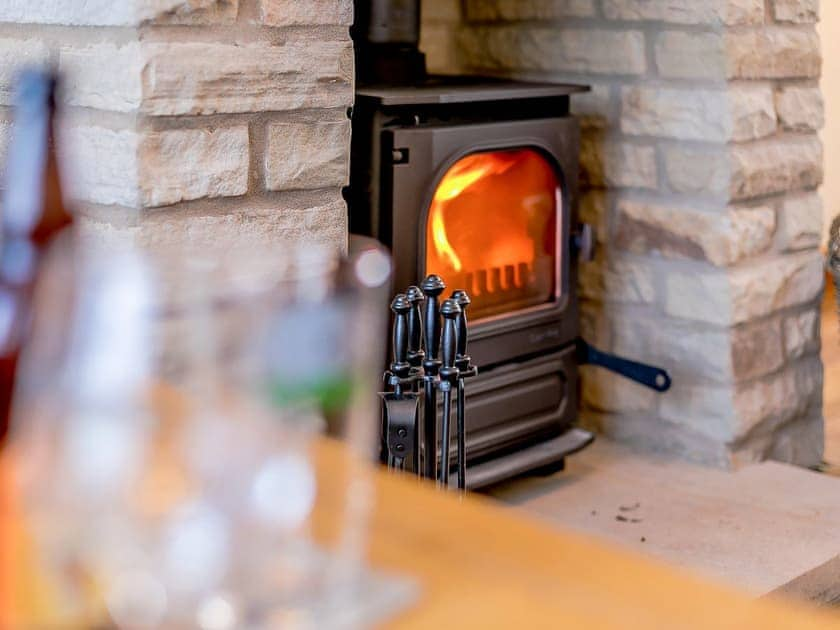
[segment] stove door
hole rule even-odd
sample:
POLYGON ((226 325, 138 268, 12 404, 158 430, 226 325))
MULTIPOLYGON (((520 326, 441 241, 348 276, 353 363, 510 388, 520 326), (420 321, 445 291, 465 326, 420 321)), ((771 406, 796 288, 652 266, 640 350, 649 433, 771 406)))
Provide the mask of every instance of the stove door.
POLYGON ((573 117, 460 125, 425 125, 387 129, 383 134, 382 155, 393 159, 383 182, 381 215, 391 222, 379 227, 394 252, 396 287, 401 288, 418 282, 427 273, 439 273, 447 283, 447 291, 464 288, 471 296, 471 355, 486 367, 570 343, 578 334, 577 301, 571 280, 576 275, 576 263, 569 255, 577 192, 579 129, 573 117))

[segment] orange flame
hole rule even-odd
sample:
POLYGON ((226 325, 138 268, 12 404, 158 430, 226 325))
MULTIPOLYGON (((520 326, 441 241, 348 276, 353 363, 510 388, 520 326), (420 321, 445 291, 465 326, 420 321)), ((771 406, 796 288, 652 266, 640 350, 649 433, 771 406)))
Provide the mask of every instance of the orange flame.
MULTIPOLYGON (((542 274, 550 277, 536 279, 542 301, 547 298, 554 281, 552 262, 556 245, 554 232, 558 181, 553 168, 538 152, 528 149, 474 153, 461 159, 447 171, 436 189, 430 206, 427 230, 427 272, 440 274, 451 282, 458 282, 475 296, 501 292, 527 293, 538 262, 542 274)), ((473 312, 478 314, 482 307, 481 299, 473 302, 473 312)))

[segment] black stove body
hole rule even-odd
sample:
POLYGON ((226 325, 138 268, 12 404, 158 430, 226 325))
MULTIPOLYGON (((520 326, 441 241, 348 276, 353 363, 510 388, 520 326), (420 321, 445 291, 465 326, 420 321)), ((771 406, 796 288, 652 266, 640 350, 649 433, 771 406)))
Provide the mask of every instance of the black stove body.
POLYGON ((564 457, 586 446, 593 439, 589 433, 573 428, 578 406, 578 357, 579 315, 576 289, 578 228, 577 213, 579 126, 570 113, 570 99, 585 86, 529 83, 490 78, 427 76, 424 57, 418 48, 420 23, 419 0, 357 0, 354 33, 358 85, 352 119, 351 178, 347 191, 351 233, 374 237, 393 251, 396 291, 403 291, 430 273, 441 275, 448 286, 443 298, 460 288, 471 295, 468 351, 480 372, 466 387, 467 484, 474 489, 533 469, 562 467, 564 457))
MULTIPOLYGON (((395 263, 395 290, 402 291, 431 272, 440 273, 449 284, 447 291, 458 289, 488 297, 484 309, 471 314, 469 351, 480 375, 470 380, 466 404, 468 483, 473 489, 536 468, 562 466, 563 457, 589 444, 592 435, 572 427, 578 408, 578 375, 575 342, 579 335, 579 315, 575 281, 577 270, 577 198, 579 126, 569 112, 570 97, 586 88, 567 85, 524 83, 482 78, 427 77, 409 86, 359 86, 354 109, 350 186, 348 190, 351 232, 374 237, 392 250, 395 263), (471 159, 480 169, 484 160, 502 162, 500 169, 508 168, 514 183, 528 179, 530 171, 550 171, 550 175, 533 176, 535 185, 545 187, 545 177, 554 188, 554 201, 539 224, 539 271, 513 258, 462 274, 431 267, 437 236, 432 227, 439 197, 442 185, 458 185, 457 176, 475 177, 460 165, 471 159), (542 289, 524 288, 537 272, 542 289), (508 166, 518 159, 531 162, 508 166)), ((488 198, 471 200, 483 218, 453 219, 451 229, 473 230, 472 241, 482 236, 481 223, 487 222, 487 249, 504 249, 505 234, 521 232, 515 222, 535 222, 525 209, 518 216, 496 219, 508 211, 490 186, 488 198)), ((455 243, 458 234, 447 237, 455 243)))

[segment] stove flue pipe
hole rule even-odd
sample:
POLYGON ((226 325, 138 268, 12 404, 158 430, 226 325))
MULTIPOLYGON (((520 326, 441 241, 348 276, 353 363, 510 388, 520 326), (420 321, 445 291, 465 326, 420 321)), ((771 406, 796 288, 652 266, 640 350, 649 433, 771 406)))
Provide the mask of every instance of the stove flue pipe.
POLYGON ((419 51, 420 23, 421 17, 420 0, 355 0, 355 22, 351 31, 356 47, 357 79, 363 83, 409 84, 421 80, 425 75, 425 56, 419 51))

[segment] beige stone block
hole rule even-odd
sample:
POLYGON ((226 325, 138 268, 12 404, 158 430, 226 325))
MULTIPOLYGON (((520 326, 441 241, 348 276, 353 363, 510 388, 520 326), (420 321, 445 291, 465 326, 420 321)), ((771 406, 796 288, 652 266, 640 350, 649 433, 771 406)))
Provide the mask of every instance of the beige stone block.
POLYGON ((731 165, 727 149, 723 146, 693 146, 680 143, 666 145, 662 150, 664 157, 664 168, 669 185, 674 192, 680 193, 703 194, 728 197, 730 189, 731 165))
POLYGON ((176 212, 157 212, 139 215, 139 220, 127 224, 84 217, 78 222, 84 241, 102 247, 123 248, 127 246, 138 246, 148 251, 168 251, 174 248, 191 247, 216 251, 221 241, 229 251, 242 252, 274 246, 289 247, 305 244, 321 245, 341 251, 346 251, 347 211, 339 190, 326 191, 314 198, 300 198, 293 195, 283 196, 270 207, 260 207, 246 203, 238 204, 229 210, 221 209, 212 215, 182 211, 176 212))
POLYGON ((773 0, 773 15, 777 21, 799 23, 816 23, 819 19, 819 0, 773 0))
POLYGON ((644 145, 627 143, 603 138, 601 133, 588 133, 583 135, 581 146, 581 182, 587 187, 623 187, 657 189, 658 185, 658 176, 655 147, 644 145))
POLYGON ((64 102, 69 105, 122 112, 133 112, 140 108, 143 96, 142 89, 143 55, 139 41, 121 45, 111 43, 101 43, 82 46, 65 46, 60 49, 60 71, 62 75, 62 93, 64 102))
POLYGON ((779 310, 816 300, 822 291, 824 270, 822 257, 818 251, 784 256, 738 267, 727 271, 696 272, 692 273, 680 270, 671 270, 666 279, 665 312, 670 316, 724 326, 735 325, 768 315, 779 310))
POLYGON ((63 174, 62 183, 70 199, 89 201, 97 204, 136 207, 140 204, 140 192, 138 186, 140 167, 138 156, 139 139, 135 130, 114 130, 99 126, 75 124, 69 120, 59 131, 59 148, 63 174))
POLYGON ((740 86, 727 89, 695 89, 630 86, 622 89, 621 130, 632 135, 651 135, 686 140, 696 140, 716 142, 741 141, 763 137, 774 132, 776 128, 776 117, 772 90, 768 87, 740 86))
MULTIPOLYGON (((12 123, 0 119, 0 188, 5 187, 5 169, 8 147, 12 134, 12 123)), ((0 212, 3 210, 0 207, 0 212)))
POLYGON ((783 128, 795 131, 814 131, 822 129, 824 122, 824 103, 822 93, 819 87, 804 87, 796 85, 787 85, 778 90, 776 94, 776 107, 779 119, 783 128))
POLYGON ((141 204, 147 207, 164 206, 186 200, 244 195, 248 189, 249 151, 249 135, 247 125, 209 129, 187 129, 144 133, 138 148, 140 169, 139 187, 141 204))
POLYGON ((290 122, 272 123, 267 128, 267 142, 264 166, 266 186, 269 190, 312 189, 341 186, 347 183, 349 171, 350 121, 346 120, 334 122, 290 122))
POLYGON ((657 70, 660 76, 668 78, 693 79, 723 82, 726 75, 726 57, 725 42, 721 32, 702 32, 666 31, 656 36, 655 55, 657 70))
POLYGON ((823 459, 825 443, 825 425, 822 412, 818 410, 808 414, 804 417, 778 430, 774 435, 772 444, 767 454, 769 458, 801 467, 815 469, 823 464, 823 459))
POLYGON ((644 412, 653 410, 656 406, 658 394, 652 390, 623 377, 604 369, 590 366, 584 366, 581 371, 582 387, 582 396, 584 405, 597 411, 616 412, 644 412))
POLYGON ((778 373, 760 380, 737 385, 723 386, 704 386, 676 384, 669 392, 663 395, 660 405, 660 415, 665 419, 676 424, 691 428, 711 439, 725 443, 738 442, 756 433, 771 435, 775 429, 801 418, 806 414, 822 386, 822 368, 818 359, 804 361, 789 367, 778 373))
POLYGON ((787 250, 793 250, 819 247, 822 238, 823 216, 823 206, 821 196, 815 192, 786 198, 780 209, 779 221, 780 225, 779 230, 780 248, 787 250))
POLYGON ((726 34, 728 72, 729 78, 750 79, 809 78, 819 77, 821 69, 821 54, 819 37, 813 28, 805 29, 798 27, 766 27, 758 29, 733 31, 726 34))
POLYGON ((476 26, 459 31, 459 44, 466 63, 472 67, 496 70, 542 71, 561 72, 579 72, 595 74, 609 74, 642 75, 647 67, 643 32, 633 30, 620 31, 594 28, 587 29, 510 25, 497 26, 476 26))
POLYGON ((426 55, 427 71, 438 74, 458 74, 460 67, 460 59, 456 39, 456 32, 452 26, 444 24, 424 24, 421 31, 420 48, 426 55))
POLYGON ((309 108, 347 107, 352 103, 353 69, 353 50, 349 39, 319 41, 316 47, 311 40, 295 35, 290 35, 277 45, 252 44, 240 46, 214 43, 157 43, 145 45, 146 63, 143 75, 143 113, 157 115, 207 114, 229 112, 275 111, 309 108))
POLYGON ((238 0, 121 0, 117 2, 113 0, 4 0, 0 5, 0 21, 16 23, 58 24, 77 26, 135 26, 148 22, 200 24, 235 21, 238 9, 238 0))
POLYGON ((695 322, 661 317, 617 316, 611 314, 612 337, 614 342, 613 350, 619 354, 662 366, 667 369, 675 381, 686 383, 728 384, 746 381, 775 371, 784 363, 784 353, 779 319, 775 318, 733 327, 705 325, 695 322))
POLYGON ((593 0, 466 0, 466 16, 468 20, 481 21, 488 21, 503 20, 507 21, 522 20, 552 20, 569 17, 591 17, 595 15, 595 8, 593 0))
POLYGON ((421 5, 421 14, 423 22, 423 28, 428 24, 444 24, 455 25, 460 24, 462 17, 462 5, 461 0, 422 0, 421 5))
POLYGON ((764 18, 764 0, 604 0, 604 12, 607 18, 614 19, 640 21, 658 21, 682 24, 728 25, 761 24, 764 18))
POLYGON ((262 23, 271 26, 326 25, 349 25, 353 23, 353 0, 260 0, 260 8, 262 23))
POLYGON ((822 144, 816 135, 783 137, 754 143, 736 145, 731 148, 731 176, 730 191, 732 198, 743 199, 807 188, 817 187, 823 180, 823 153, 822 144))
POLYGON ((655 274, 651 266, 641 261, 621 260, 582 262, 579 271, 579 284, 582 298, 609 302, 636 304, 653 303, 656 299, 655 274))
POLYGON ((731 265, 767 250, 772 242, 776 226, 775 211, 770 207, 747 208, 731 208, 724 212, 707 212, 684 208, 625 200, 618 201, 616 212, 616 226, 612 241, 617 247, 638 253, 658 253, 668 257, 687 258, 706 261, 718 266, 731 265))
POLYGON ((33 66, 43 66, 49 61, 50 51, 45 42, 38 39, 26 39, 0 38, 0 105, 11 105, 14 100, 17 76, 23 68, 33 66))
POLYGON ((798 359, 807 354, 818 353, 820 346, 819 330, 820 322, 820 311, 812 307, 805 311, 786 317, 783 326, 785 351, 788 359, 798 359))

